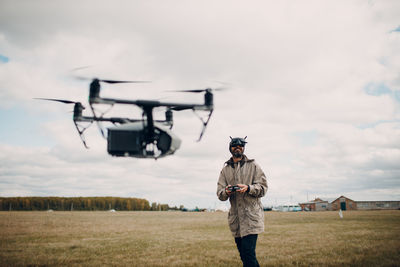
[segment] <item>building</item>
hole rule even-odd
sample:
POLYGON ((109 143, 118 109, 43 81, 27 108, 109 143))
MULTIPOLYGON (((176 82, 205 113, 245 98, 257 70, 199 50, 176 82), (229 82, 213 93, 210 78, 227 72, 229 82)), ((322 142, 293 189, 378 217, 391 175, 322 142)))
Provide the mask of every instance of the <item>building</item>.
POLYGON ((340 197, 336 199, 330 203, 331 207, 330 210, 344 210, 342 211, 349 210, 357 210, 357 205, 355 201, 348 198, 344 196, 340 196, 340 197))
POLYGON ((305 211, 319 211, 328 210, 329 208, 329 204, 327 200, 323 200, 319 198, 317 198, 313 200, 308 202, 300 203, 299 204, 302 210, 305 211))
POLYGON ((321 211, 334 210, 332 211, 341 210, 387 210, 400 209, 400 201, 355 201, 343 195, 333 200, 317 198, 311 201, 299 203, 303 211, 321 211))
POLYGON ((400 201, 357 201, 357 210, 379 210, 396 209, 400 209, 400 201))

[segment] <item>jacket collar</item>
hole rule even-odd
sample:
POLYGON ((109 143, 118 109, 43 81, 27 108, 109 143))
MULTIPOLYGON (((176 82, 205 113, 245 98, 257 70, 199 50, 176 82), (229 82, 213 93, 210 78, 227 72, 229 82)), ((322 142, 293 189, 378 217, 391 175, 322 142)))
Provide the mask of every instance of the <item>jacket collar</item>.
MULTIPOLYGON (((244 154, 243 154, 242 158, 239 162, 242 167, 245 163, 254 161, 254 159, 248 159, 246 155, 244 154)), ((235 166, 235 162, 234 162, 232 157, 227 161, 224 163, 232 167, 233 169, 235 166)))

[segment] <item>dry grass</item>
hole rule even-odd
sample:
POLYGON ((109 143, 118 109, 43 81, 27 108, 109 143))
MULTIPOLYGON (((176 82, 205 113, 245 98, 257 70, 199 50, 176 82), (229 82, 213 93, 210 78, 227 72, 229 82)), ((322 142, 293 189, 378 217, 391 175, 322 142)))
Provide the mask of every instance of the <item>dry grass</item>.
MULTIPOLYGON (((226 213, 141 212, 51 212, 0 212, 0 266, 242 266, 227 224, 226 213)), ((342 220, 337 212, 289 213, 266 212, 266 232, 260 235, 257 247, 257 256, 261 266, 400 266, 400 211, 346 211, 342 220)))

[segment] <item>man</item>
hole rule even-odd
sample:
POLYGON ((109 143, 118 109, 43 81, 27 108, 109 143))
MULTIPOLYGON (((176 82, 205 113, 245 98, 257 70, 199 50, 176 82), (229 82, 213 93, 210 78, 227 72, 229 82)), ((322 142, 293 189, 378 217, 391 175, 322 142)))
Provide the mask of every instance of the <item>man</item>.
POLYGON ((244 267, 259 266, 255 252, 257 239, 258 235, 264 231, 264 216, 263 207, 260 199, 265 195, 268 188, 265 175, 259 165, 253 159, 249 159, 243 154, 247 136, 244 138, 231 138, 229 145, 229 150, 232 156, 225 164, 219 176, 217 191, 217 196, 221 201, 225 201, 229 198, 231 205, 228 216, 228 221, 230 229, 234 238, 244 267))

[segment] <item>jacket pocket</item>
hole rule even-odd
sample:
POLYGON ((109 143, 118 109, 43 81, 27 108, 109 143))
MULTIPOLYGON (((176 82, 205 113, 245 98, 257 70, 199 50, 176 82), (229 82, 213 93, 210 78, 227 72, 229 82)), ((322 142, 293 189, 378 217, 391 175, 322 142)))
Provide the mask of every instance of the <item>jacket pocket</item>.
POLYGON ((236 233, 238 231, 239 227, 238 217, 237 214, 235 215, 229 213, 228 216, 228 223, 231 231, 236 233))
POLYGON ((246 210, 247 215, 248 219, 249 227, 251 228, 256 227, 260 227, 264 222, 263 218, 263 214, 258 204, 257 204, 246 210))

